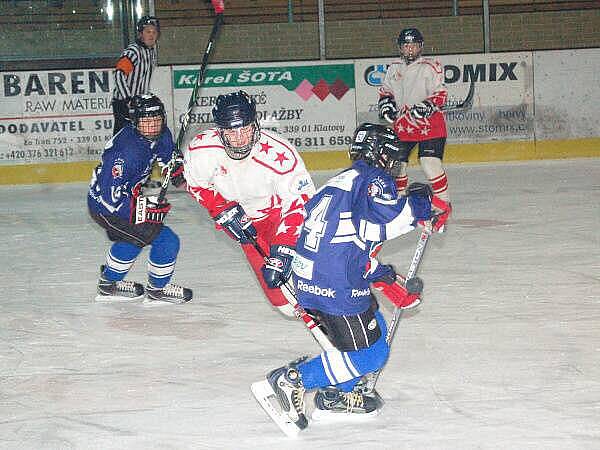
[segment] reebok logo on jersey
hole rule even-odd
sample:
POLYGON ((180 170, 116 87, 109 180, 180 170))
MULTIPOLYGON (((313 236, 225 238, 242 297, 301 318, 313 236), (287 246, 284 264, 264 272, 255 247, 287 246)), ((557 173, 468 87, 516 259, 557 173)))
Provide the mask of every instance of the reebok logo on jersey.
POLYGON ((319 296, 331 298, 335 298, 336 294, 336 290, 329 288, 324 288, 306 283, 301 280, 298 280, 297 287, 298 290, 309 293, 319 296))
POLYGON ((369 288, 365 288, 367 289, 352 289, 351 293, 351 297, 353 298, 366 296, 371 294, 371 292, 369 288))

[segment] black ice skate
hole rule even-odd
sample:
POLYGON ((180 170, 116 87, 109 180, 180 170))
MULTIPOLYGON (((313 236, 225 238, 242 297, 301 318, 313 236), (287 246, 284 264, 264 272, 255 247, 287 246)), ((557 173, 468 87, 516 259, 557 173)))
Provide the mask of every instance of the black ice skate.
POLYGON ((144 295, 144 287, 139 283, 127 280, 119 281, 111 281, 101 277, 98 283, 98 294, 95 301, 102 302, 129 301, 141 299, 144 295))
POLYGON ((150 284, 146 285, 146 298, 143 303, 150 304, 155 304, 166 303, 179 304, 187 302, 191 300, 193 296, 192 290, 172 283, 169 283, 162 288, 155 287, 150 284))
POLYGON ((283 367, 273 370, 267 375, 266 380, 252 384, 251 388, 254 395, 263 408, 287 436, 293 437, 308 426, 308 421, 305 414, 304 396, 305 392, 297 366, 304 358, 283 367))
POLYGON ((376 399, 357 390, 349 392, 343 392, 333 387, 329 387, 318 391, 315 396, 315 404, 316 408, 312 415, 313 420, 328 421, 342 420, 341 421, 363 420, 374 417, 378 414, 378 403, 376 399))

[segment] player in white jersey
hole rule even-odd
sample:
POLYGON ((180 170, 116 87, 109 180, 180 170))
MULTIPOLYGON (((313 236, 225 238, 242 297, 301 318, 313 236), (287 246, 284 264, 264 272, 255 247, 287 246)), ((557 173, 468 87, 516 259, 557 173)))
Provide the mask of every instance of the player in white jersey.
MULTIPOLYGON (((379 92, 379 109, 380 117, 393 125, 395 132, 410 152, 418 143, 420 164, 432 187, 435 195, 449 203, 448 184, 447 177, 442 162, 447 134, 444 114, 440 110, 447 100, 447 91, 444 81, 444 68, 437 59, 422 57, 422 53, 424 38, 417 28, 408 28, 401 31, 398 38, 398 43, 401 59, 392 63, 389 67, 379 92)), ((407 188, 408 182, 406 171, 407 160, 402 166, 396 181, 397 187, 401 193, 407 188)))
POLYGON ((225 95, 220 95, 212 112, 217 127, 200 132, 190 143, 184 156, 184 172, 188 192, 203 206, 215 220, 218 229, 222 229, 239 242, 269 301, 284 314, 293 316, 293 309, 284 296, 289 292, 280 288, 290 276, 295 245, 305 216, 304 204, 315 192, 314 184, 297 150, 284 138, 272 132, 261 130, 257 120, 255 100, 242 90, 225 95), (259 244, 263 254, 269 256, 268 265, 254 246, 259 244))

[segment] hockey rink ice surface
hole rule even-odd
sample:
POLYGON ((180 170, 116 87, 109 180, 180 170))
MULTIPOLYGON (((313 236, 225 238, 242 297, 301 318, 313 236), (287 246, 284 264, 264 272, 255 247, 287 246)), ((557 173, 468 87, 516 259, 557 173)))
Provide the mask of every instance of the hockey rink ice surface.
MULTIPOLYGON (((173 207, 167 222, 181 237, 182 247, 173 281, 193 288, 195 296, 190 304, 146 307, 139 303, 101 304, 94 301, 98 270, 110 243, 86 213, 86 183, 0 187, 0 229, 2 245, 0 320, 0 449, 456 449, 600 449, 600 159, 570 160, 448 166, 454 213, 445 234, 431 237, 418 273, 425 283, 424 300, 418 311, 403 314, 388 363, 377 384, 386 405, 377 418, 366 423, 312 424, 294 440, 285 437, 252 397, 249 384, 263 378, 266 372, 304 354, 318 354, 319 348, 300 321, 284 319, 267 304, 239 248, 222 233, 216 232, 208 215, 183 192, 171 193, 173 207)), ((380 260, 406 272, 418 238, 418 231, 385 244, 380 260)), ((128 278, 145 282, 146 249, 128 278)), ((313 175, 318 186, 336 172, 318 172, 313 175)), ((419 168, 408 170, 412 181, 423 180, 419 168)), ((387 319, 392 316, 389 302, 379 299, 387 319)), ((310 413, 312 394, 306 397, 310 413)))

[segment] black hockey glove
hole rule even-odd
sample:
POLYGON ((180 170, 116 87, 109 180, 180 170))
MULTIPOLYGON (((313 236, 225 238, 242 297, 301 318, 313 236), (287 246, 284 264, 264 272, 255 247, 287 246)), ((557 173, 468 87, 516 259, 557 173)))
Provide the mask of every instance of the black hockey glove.
POLYGON ((392 96, 386 96, 379 99, 378 104, 379 113, 379 117, 389 123, 393 123, 397 117, 398 113, 398 109, 392 96))
POLYGON ((242 244, 246 244, 251 242, 251 238, 255 239, 257 235, 256 229, 253 225, 251 220, 247 215, 241 205, 236 202, 230 202, 227 207, 214 217, 214 219, 218 226, 222 227, 230 236, 242 244))
POLYGON ((427 118, 434 114, 436 108, 434 104, 427 100, 416 104, 410 107, 410 115, 416 119, 420 119, 427 118))
POLYGON ((269 260, 261 269, 265 282, 269 288, 277 288, 281 286, 290 278, 292 270, 292 262, 295 255, 295 250, 289 246, 283 245, 272 245, 270 251, 270 255, 267 259, 269 260))
POLYGON ((132 223, 137 224, 145 223, 162 224, 172 206, 167 202, 158 202, 158 196, 142 196, 134 198, 135 208, 132 208, 132 223))

